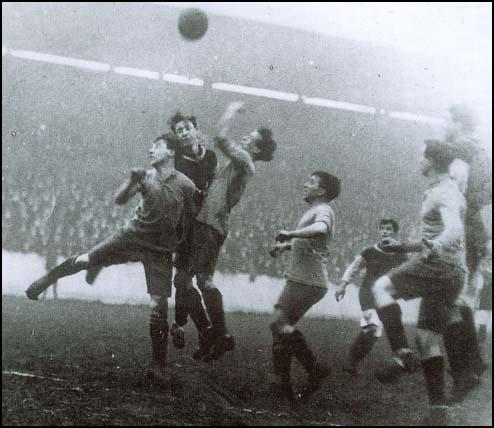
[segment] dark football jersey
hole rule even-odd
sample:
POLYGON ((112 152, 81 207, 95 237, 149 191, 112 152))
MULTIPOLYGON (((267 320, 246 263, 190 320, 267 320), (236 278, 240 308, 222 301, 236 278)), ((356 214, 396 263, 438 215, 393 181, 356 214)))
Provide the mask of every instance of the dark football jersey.
POLYGON ((217 166, 217 158, 215 152, 208 149, 204 149, 201 145, 201 150, 205 151, 203 155, 197 159, 192 158, 180 153, 175 156, 175 168, 191 179, 199 190, 204 191, 208 188, 215 175, 217 166))
POLYGON ((363 311, 375 308, 374 300, 372 295, 371 288, 375 281, 379 278, 400 265, 407 260, 407 255, 402 253, 386 252, 380 249, 378 245, 374 245, 363 250, 360 256, 366 261, 366 273, 362 282, 359 293, 359 302, 363 311))

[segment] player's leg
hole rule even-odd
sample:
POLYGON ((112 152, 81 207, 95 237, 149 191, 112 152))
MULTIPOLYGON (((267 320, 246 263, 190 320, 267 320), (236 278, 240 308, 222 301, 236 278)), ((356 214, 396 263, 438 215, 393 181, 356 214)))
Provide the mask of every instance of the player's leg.
POLYGON ((222 294, 213 282, 215 267, 225 237, 210 226, 197 222, 194 225, 191 240, 191 253, 190 257, 191 263, 190 270, 196 274, 197 284, 202 293, 204 303, 211 325, 205 337, 203 335, 200 345, 200 351, 210 351, 204 358, 207 360, 220 358, 225 352, 234 350, 234 338, 228 333, 226 325, 222 294))
POLYGON ((88 252, 77 256, 70 257, 60 264, 56 266, 45 275, 30 285, 26 292, 27 297, 32 300, 37 300, 39 295, 51 285, 66 276, 72 275, 88 268, 101 265, 108 265, 122 263, 130 260, 129 255, 129 251, 134 245, 124 231, 119 231, 109 238, 100 243, 94 247, 88 252))
POLYGON ((93 285, 102 270, 103 270, 104 266, 99 265, 101 266, 93 266, 88 268, 85 278, 86 283, 90 285, 93 285))
POLYGON ((295 327, 290 324, 288 316, 283 309, 276 305, 274 315, 274 319, 270 325, 273 339, 272 348, 273 373, 270 386, 274 394, 280 393, 283 398, 294 404, 295 398, 292 386, 290 369, 293 356, 288 337, 295 331, 295 327))
POLYGON ((307 400, 309 396, 319 389, 323 381, 330 373, 330 369, 319 362, 313 352, 310 348, 304 336, 299 330, 295 328, 295 325, 311 307, 323 298, 327 292, 325 288, 309 286, 288 280, 286 285, 277 303, 276 308, 281 311, 281 316, 270 326, 273 332, 273 336, 277 335, 281 337, 281 342, 286 344, 289 349, 291 355, 297 359, 307 372, 308 377, 308 381, 301 394, 302 400, 307 400))
MULTIPOLYGON (((453 386, 452 399, 456 402, 461 402, 470 391, 475 387, 477 380, 474 373, 473 365, 475 358, 471 351, 479 351, 476 343, 473 347, 471 342, 472 336, 470 320, 464 321, 469 318, 468 313, 469 307, 454 307, 458 312, 457 316, 452 317, 451 321, 444 334, 444 342, 453 379, 453 386)), ((475 340, 475 327, 473 327, 475 340)))
POLYGON ((378 375, 379 379, 384 382, 393 380, 396 375, 400 372, 413 371, 413 355, 408 342, 402 321, 402 316, 401 309, 395 299, 398 294, 397 290, 393 282, 389 276, 383 276, 376 281, 372 289, 378 315, 384 327, 392 351, 394 355, 393 361, 397 363, 396 370, 386 370, 378 375))
POLYGON ((211 274, 203 274, 197 273, 197 283, 202 292, 205 305, 211 325, 208 331, 208 340, 211 345, 209 355, 205 357, 205 361, 214 360, 221 358, 225 352, 232 351, 235 346, 234 338, 228 332, 226 325, 222 293, 213 283, 211 274))
POLYGON ((348 364, 343 367, 344 371, 353 375, 358 375, 358 367, 360 363, 371 350, 379 338, 382 334, 382 324, 379 319, 377 313, 374 309, 369 309, 364 311, 360 322, 361 331, 352 344, 349 354, 348 364))
POLYGON ((419 329, 417 331, 417 347, 428 394, 430 413, 430 419, 428 425, 437 426, 441 426, 448 425, 448 408, 445 395, 444 360, 441 350, 442 339, 441 334, 427 329, 419 329))
POLYGON ((153 255, 145 255, 142 260, 144 267, 148 292, 151 297, 151 310, 149 327, 152 349, 152 362, 150 374, 160 381, 167 381, 169 376, 165 373, 168 344, 168 337, 169 327, 167 319, 168 311, 168 298, 171 294, 172 278, 172 255, 168 254, 163 256, 153 255))
MULTIPOLYGON (((478 326, 478 341, 481 357, 485 357, 487 337, 487 331, 492 312, 491 309, 482 309, 488 305, 492 306, 492 296, 490 296, 490 302, 486 302, 483 306, 481 301, 481 308, 475 313, 478 326)), ((487 369, 487 364, 484 363, 483 369, 487 369)))
POLYGON ((27 297, 32 300, 38 300, 39 295, 60 279, 66 276, 72 275, 86 269, 89 265, 89 257, 87 252, 81 255, 70 257, 60 264, 56 266, 43 276, 31 284, 26 291, 27 297))
POLYGON ((187 322, 188 315, 190 315, 198 331, 200 338, 205 335, 210 324, 203 306, 201 297, 198 291, 193 287, 192 280, 192 275, 185 271, 177 268, 174 280, 174 285, 176 289, 175 300, 175 321, 171 331, 174 345, 178 348, 184 348, 185 342, 183 328, 187 322))

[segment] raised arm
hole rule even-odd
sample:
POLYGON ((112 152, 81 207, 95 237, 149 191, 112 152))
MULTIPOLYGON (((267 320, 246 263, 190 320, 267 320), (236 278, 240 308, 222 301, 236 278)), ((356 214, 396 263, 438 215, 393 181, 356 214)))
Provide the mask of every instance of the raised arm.
POLYGON ((142 183, 144 179, 146 174, 146 170, 142 168, 133 168, 131 171, 130 176, 119 188, 116 193, 115 198, 115 203, 119 205, 126 204, 137 192, 141 190, 142 183))

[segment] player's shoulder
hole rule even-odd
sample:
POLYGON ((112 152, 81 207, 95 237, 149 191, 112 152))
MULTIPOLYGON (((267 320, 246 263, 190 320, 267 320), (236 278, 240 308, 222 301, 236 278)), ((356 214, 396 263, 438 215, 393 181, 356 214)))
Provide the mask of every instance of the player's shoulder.
POLYGON ((332 216, 334 215, 334 212, 332 208, 329 203, 321 203, 314 206, 313 209, 315 213, 328 214, 332 216))
POLYGON ((431 189, 431 196, 439 202, 448 201, 453 201, 455 200, 460 201, 464 199, 464 197, 457 183, 452 178, 448 177, 440 181, 436 186, 431 189))
POLYGON ((177 170, 176 171, 175 173, 177 181, 180 183, 181 187, 190 188, 195 188, 195 184, 194 183, 188 176, 181 172, 177 170))
POLYGON ((367 246, 361 251, 360 255, 365 259, 374 255, 378 252, 375 247, 376 246, 367 246))

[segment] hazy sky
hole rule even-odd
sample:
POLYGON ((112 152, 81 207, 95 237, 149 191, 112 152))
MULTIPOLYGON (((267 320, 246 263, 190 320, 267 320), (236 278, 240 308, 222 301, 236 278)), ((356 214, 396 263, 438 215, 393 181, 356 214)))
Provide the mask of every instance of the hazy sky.
POLYGON ((486 136, 492 133, 492 4, 487 2, 467 3, 436 3, 432 2, 416 3, 379 2, 373 3, 273 3, 269 2, 257 3, 242 2, 238 3, 225 2, 221 3, 195 2, 178 3, 174 2, 155 2, 155 4, 163 4, 180 7, 198 7, 210 13, 218 14, 282 25, 332 36, 387 45, 400 51, 418 53, 436 58, 444 62, 443 76, 451 87, 456 102, 464 102, 472 106, 478 113, 482 135, 486 136))
POLYGON ((431 54, 450 55, 454 53, 462 52, 466 55, 475 55, 476 49, 490 55, 492 32, 492 3, 365 3, 273 3, 269 2, 257 3, 229 3, 188 2, 184 3, 169 2, 164 4, 185 7, 196 6, 213 13, 261 21, 357 40, 369 41, 393 46, 401 50, 416 51, 431 54))

